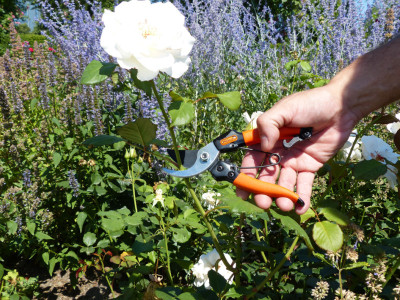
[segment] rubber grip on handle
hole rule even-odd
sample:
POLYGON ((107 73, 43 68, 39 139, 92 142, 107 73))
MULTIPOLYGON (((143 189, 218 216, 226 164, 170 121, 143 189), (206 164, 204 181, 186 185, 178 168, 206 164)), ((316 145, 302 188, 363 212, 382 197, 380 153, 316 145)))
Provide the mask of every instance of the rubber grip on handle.
MULTIPOLYGON (((244 141, 247 146, 258 144, 260 143, 260 139, 259 132, 257 128, 254 129, 245 131, 242 132, 242 133, 244 141)), ((289 139, 299 134, 300 134, 301 128, 297 127, 284 127, 279 129, 280 133, 280 135, 279 140, 288 139, 289 139)))
POLYGON ((262 181, 249 176, 243 173, 240 173, 237 178, 232 183, 239 188, 246 191, 257 194, 264 194, 274 198, 279 197, 284 197, 288 198, 295 204, 302 206, 304 206, 303 200, 294 192, 281 186, 274 184, 262 181))

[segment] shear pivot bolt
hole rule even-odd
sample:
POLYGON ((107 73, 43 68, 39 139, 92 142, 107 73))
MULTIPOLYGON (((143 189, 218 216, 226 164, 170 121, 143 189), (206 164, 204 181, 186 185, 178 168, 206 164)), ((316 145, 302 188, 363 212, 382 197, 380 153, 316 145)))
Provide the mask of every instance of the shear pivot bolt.
POLYGON ((209 160, 209 153, 205 152, 203 152, 202 154, 201 152, 200 159, 205 162, 209 160))

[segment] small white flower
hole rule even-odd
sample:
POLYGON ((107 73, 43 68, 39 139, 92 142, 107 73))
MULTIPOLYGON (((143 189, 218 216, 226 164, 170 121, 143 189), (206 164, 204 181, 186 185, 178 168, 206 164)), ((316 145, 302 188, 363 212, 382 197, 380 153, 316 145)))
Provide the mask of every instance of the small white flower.
MULTIPOLYGON (((363 145, 361 145, 363 157, 367 160, 374 159, 384 164, 388 164, 385 162, 388 161, 394 164, 398 161, 399 154, 395 153, 394 152, 390 145, 385 142, 381 139, 377 137, 372 135, 373 136, 363 136, 361 140, 363 145)), ((391 188, 395 187, 397 183, 397 169, 391 165, 387 165, 387 172, 383 175, 387 178, 391 188)))
POLYGON ((148 0, 141 1, 137 0, 132 0, 128 2, 123 2, 115 7, 115 11, 105 10, 102 19, 105 26, 102 33, 100 43, 106 52, 110 55, 117 58, 118 63, 122 68, 139 70, 137 76, 139 80, 145 81, 150 80, 156 77, 160 71, 166 73, 175 78, 179 78, 187 71, 190 60, 188 56, 193 46, 195 40, 184 26, 185 18, 174 5, 169 2, 158 2, 153 4, 148 0))
MULTIPOLYGON (((207 289, 211 289, 211 288, 208 276, 208 272, 211 270, 217 271, 221 275, 227 280, 230 285, 233 281, 233 273, 227 269, 221 260, 219 255, 215 248, 207 254, 201 255, 199 261, 193 266, 192 270, 193 274, 196 278, 194 284, 197 288, 203 285, 207 289)), ((224 254, 225 257, 229 264, 232 265, 233 261, 228 254, 224 254)), ((234 263, 233 267, 236 265, 234 263)))
MULTIPOLYGON (((393 123, 387 124, 387 127, 388 131, 394 134, 398 133, 397 132, 400 128, 400 122, 395 122, 393 123)), ((400 120, 400 113, 399 113, 394 116, 399 120, 400 120)))
MULTIPOLYGON (((357 131, 353 131, 350 135, 347 141, 346 142, 339 151, 339 154, 343 155, 344 160, 346 160, 355 141, 357 133, 357 131)), ((361 149, 361 144, 359 140, 357 140, 356 144, 355 144, 350 156, 350 159, 355 160, 359 160, 362 158, 361 149)))
POLYGON ((249 125, 245 128, 248 129, 248 130, 257 128, 257 118, 265 112, 259 111, 252 113, 251 118, 248 113, 248 112, 243 113, 242 115, 245 121, 245 122, 249 125))
POLYGON ((160 189, 158 189, 155 191, 156 195, 153 199, 153 206, 154 206, 159 202, 161 203, 164 208, 164 202, 163 191, 160 189))
POLYGON ((220 202, 220 200, 216 198, 221 196, 221 194, 220 193, 216 193, 212 191, 208 191, 202 195, 202 198, 207 205, 207 209, 210 209, 208 210, 215 208, 220 202))

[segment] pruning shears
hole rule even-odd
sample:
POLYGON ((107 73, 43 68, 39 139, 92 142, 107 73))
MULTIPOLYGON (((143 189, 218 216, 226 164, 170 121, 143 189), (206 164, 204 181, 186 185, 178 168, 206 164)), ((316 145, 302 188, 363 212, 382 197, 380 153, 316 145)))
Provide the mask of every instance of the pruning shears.
MULTIPOLYGON (((254 129, 241 132, 232 130, 220 136, 202 148, 197 150, 179 150, 179 154, 182 164, 186 169, 184 170, 174 170, 163 168, 164 172, 172 176, 186 178, 195 176, 209 170, 216 181, 227 181, 232 183, 237 187, 250 193, 263 194, 273 197, 287 197, 297 206, 304 206, 304 201, 294 192, 279 185, 266 182, 257 179, 240 172, 243 167, 239 167, 228 160, 219 160, 220 153, 225 153, 234 151, 241 149, 264 152, 262 151, 244 147, 261 143, 258 129, 254 129)), ((310 138, 312 134, 312 128, 294 128, 286 127, 280 129, 280 135, 279 140, 282 140, 284 148, 289 149, 296 143, 310 138)), ((281 160, 281 156, 277 153, 263 152, 267 154, 267 160, 268 164, 260 166, 250 167, 251 168, 262 168, 279 164, 281 160)), ((174 150, 168 149, 168 153, 175 162, 177 162, 176 156, 174 150)))

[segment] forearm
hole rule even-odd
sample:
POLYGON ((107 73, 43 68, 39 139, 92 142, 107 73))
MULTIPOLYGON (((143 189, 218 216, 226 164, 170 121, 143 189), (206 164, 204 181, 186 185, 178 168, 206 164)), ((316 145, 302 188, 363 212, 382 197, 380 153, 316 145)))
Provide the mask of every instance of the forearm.
POLYGON ((347 110, 352 112, 358 120, 380 107, 391 103, 400 99, 400 37, 397 38, 386 44, 362 56, 335 76, 327 86, 333 93, 338 93, 338 100, 343 108, 343 110, 347 110))

